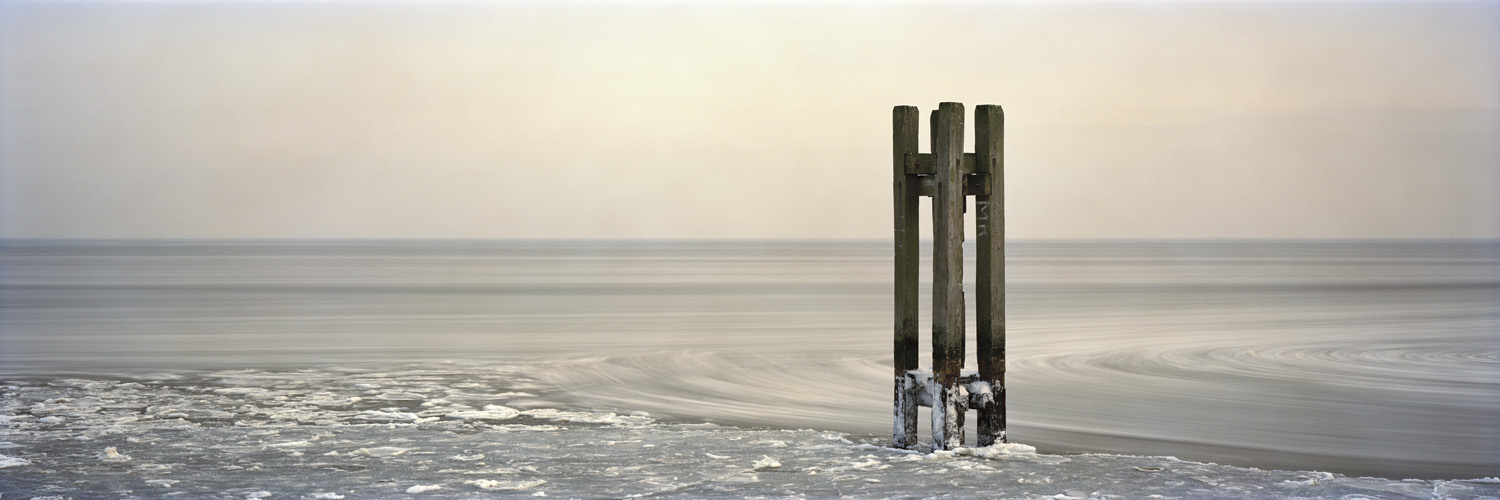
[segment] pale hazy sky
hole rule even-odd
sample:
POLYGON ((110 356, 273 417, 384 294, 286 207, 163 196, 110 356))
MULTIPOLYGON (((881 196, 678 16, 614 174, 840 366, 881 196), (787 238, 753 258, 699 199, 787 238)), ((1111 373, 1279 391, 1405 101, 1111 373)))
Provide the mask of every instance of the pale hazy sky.
POLYGON ((1010 238, 1500 237, 1500 2, 1330 2, 806 3, 800 2, 668 3, 160 2, 0 3, 0 238, 452 237, 463 238, 890 238, 890 108, 905 103, 930 111, 939 101, 1003 105, 1007 115, 1007 209, 1010 238))

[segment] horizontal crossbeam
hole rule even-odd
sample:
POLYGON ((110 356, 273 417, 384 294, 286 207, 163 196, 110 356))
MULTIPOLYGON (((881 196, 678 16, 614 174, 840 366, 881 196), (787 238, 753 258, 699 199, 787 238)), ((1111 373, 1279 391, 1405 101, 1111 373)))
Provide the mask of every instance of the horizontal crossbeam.
MULTIPOLYGON (((966 196, 985 196, 990 194, 989 184, 987 181, 987 176, 980 174, 967 174, 963 176, 964 180, 963 193, 966 196)), ((936 179, 932 176, 918 176, 919 181, 918 186, 918 192, 919 196, 933 197, 937 189, 937 184, 936 179)))
MULTIPOLYGON (((922 175, 926 176, 935 175, 935 155, 928 153, 906 153, 904 160, 905 173, 909 175, 922 175)), ((964 153, 960 165, 960 174, 988 174, 990 169, 976 170, 974 153, 964 153)))

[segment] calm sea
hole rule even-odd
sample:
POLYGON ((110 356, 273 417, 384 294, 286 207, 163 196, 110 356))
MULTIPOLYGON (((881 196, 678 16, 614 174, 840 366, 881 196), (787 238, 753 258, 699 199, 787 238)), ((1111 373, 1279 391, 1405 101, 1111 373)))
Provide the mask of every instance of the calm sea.
MULTIPOLYGON (((0 460, 0 488, 27 493, 159 492, 208 480, 203 492, 244 499, 288 482, 267 471, 283 455, 312 470, 344 471, 368 494, 464 491, 500 491, 531 495, 562 484, 538 465, 494 467, 504 453, 456 441, 426 460, 451 460, 427 479, 381 479, 364 460, 421 458, 420 445, 387 443, 376 433, 317 448, 344 430, 451 425, 449 437, 516 426, 592 433, 650 426, 705 429, 709 440, 786 432, 744 458, 753 481, 710 467, 675 488, 662 474, 572 492, 577 496, 769 494, 752 488, 796 467, 768 467, 779 441, 817 457, 804 443, 829 439, 877 449, 890 435, 891 251, 889 242, 762 241, 9 241, 0 245, 0 460), (213 474, 170 459, 236 443, 257 466, 204 456, 229 467, 213 474), (207 433, 197 451, 165 449, 162 422, 207 433), (72 462, 123 469, 83 487, 60 485, 72 462), (295 403, 305 412, 272 438, 249 439, 295 403), (483 478, 453 472, 489 453, 483 478), (136 459, 117 463, 103 451, 107 446, 136 459), (166 466, 153 476, 139 467, 166 466)), ((1458 479, 1500 475, 1500 243, 1487 241, 1020 242, 1007 248, 1010 436, 1043 452, 1034 457, 1174 456, 1184 461, 1389 478, 1458 479)), ((631 456, 650 466, 651 449, 677 439, 649 433, 635 436, 653 446, 582 468, 604 485, 607 467, 630 467, 631 456)), ((890 497, 902 477, 878 476, 836 491, 890 497)), ((528 434, 508 432, 542 450, 564 446, 584 436, 528 434)), ((698 460, 729 456, 706 448, 698 460)))

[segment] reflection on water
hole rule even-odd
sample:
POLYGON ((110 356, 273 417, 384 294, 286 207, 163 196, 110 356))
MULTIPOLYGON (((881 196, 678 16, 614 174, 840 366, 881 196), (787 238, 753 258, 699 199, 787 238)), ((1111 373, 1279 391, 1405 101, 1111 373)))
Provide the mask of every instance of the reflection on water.
MULTIPOLYGON (((889 433, 891 285, 887 242, 165 242, 10 242, 0 248, 0 372, 12 374, 136 373, 184 368, 290 368, 442 359, 521 362, 561 400, 583 407, 755 426, 833 430, 874 436, 889 433)), ((1077 450, 1166 455, 1270 468, 1313 469, 1396 477, 1479 477, 1500 469, 1500 245, 1490 242, 1071 242, 1016 242, 1008 253, 1009 372, 1012 437, 1047 451, 1077 450)))

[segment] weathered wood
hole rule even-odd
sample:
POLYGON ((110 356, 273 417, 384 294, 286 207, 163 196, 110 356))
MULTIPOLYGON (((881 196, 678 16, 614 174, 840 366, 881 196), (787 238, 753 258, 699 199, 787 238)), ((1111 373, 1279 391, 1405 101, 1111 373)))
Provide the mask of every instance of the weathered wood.
POLYGON ((975 157, 984 173, 987 195, 976 196, 976 344, 980 380, 988 385, 993 399, 979 409, 977 427, 977 445, 985 446, 1007 442, 1004 388, 1005 362, 1005 308, 1003 108, 993 105, 976 106, 975 121, 975 157))
MULTIPOLYGON (((905 162, 906 174, 923 175, 933 175, 935 172, 934 166, 935 164, 934 155, 930 153, 913 153, 907 155, 905 162)), ((960 167, 960 173, 969 174, 984 173, 976 169, 974 161, 975 153, 964 153, 960 167)))
POLYGON ((896 233, 896 309, 894 440, 897 447, 910 447, 916 443, 916 411, 919 406, 932 407, 933 449, 951 449, 962 446, 965 414, 970 409, 980 410, 978 443, 985 446, 1005 441, 1004 322, 1003 111, 997 106, 987 105, 976 107, 976 153, 964 153, 964 107, 957 103, 943 103, 929 115, 931 153, 918 153, 917 109, 898 105, 893 114, 893 163, 896 233), (917 204, 921 196, 932 196, 933 243, 932 372, 917 370, 916 292, 917 204), (976 196, 977 338, 979 373, 960 374, 965 358, 965 312, 962 280, 965 196, 976 196))
POLYGON ((894 410, 893 424, 894 446, 903 449, 917 444, 917 404, 906 381, 906 373, 919 367, 918 295, 919 277, 919 184, 917 176, 906 174, 905 157, 917 152, 919 140, 918 120, 920 111, 914 106, 896 106, 893 111, 893 146, 894 242, 895 265, 894 274, 895 315, 894 322, 894 410))
POLYGON ((964 360, 964 303, 962 281, 962 242, 964 238, 963 212, 965 203, 960 165, 963 155, 964 127, 964 109, 962 103, 940 103, 932 130, 937 188, 932 205, 934 237, 933 250, 932 337, 934 382, 938 385, 939 400, 934 400, 932 430, 934 449, 953 449, 962 445, 963 423, 967 402, 957 383, 964 360))
MULTIPOLYGON (((987 180, 983 177, 977 174, 963 175, 963 192, 965 196, 976 196, 988 194, 987 188, 988 184, 987 180)), ((918 193, 920 196, 933 197, 937 190, 937 183, 934 176, 913 176, 918 180, 914 181, 918 186, 918 193)))
POLYGON ((937 138, 936 131, 938 126, 938 122, 940 109, 935 109, 929 112, 929 153, 936 153, 937 149, 937 138))

